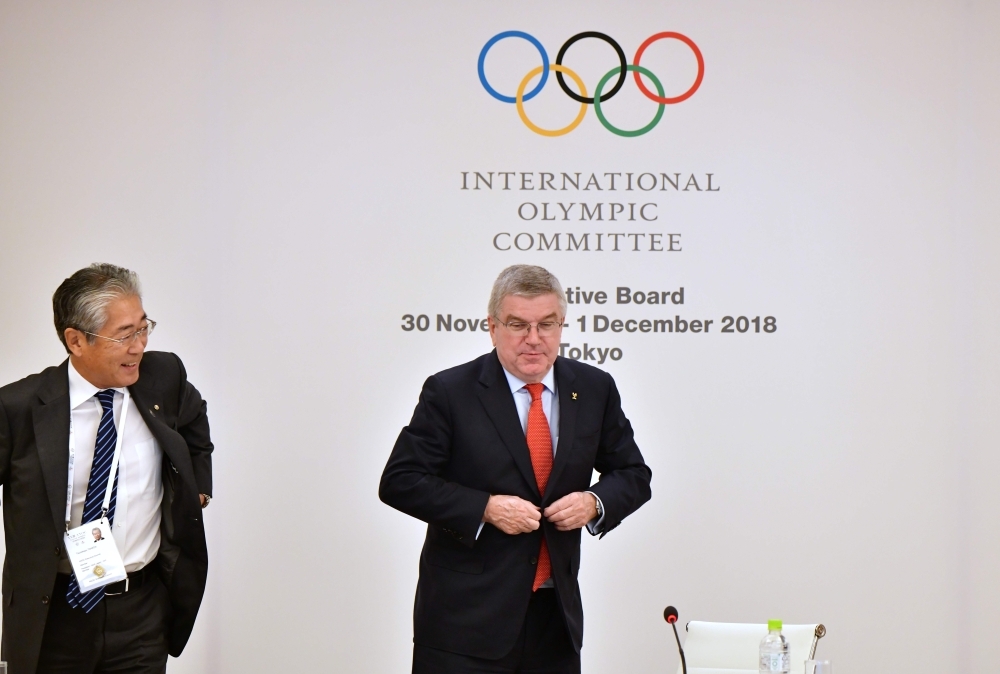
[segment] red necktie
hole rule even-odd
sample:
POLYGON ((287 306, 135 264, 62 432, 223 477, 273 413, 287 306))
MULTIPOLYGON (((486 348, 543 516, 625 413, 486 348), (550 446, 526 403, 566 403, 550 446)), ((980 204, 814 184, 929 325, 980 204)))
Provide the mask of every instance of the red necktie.
MULTIPOLYGON (((544 413, 541 396, 545 385, 539 383, 525 385, 532 398, 528 416, 526 438, 535 477, 540 494, 544 494, 552 467, 553 459, 551 433, 548 421, 544 413)), ((543 583, 551 577, 551 562, 546 542, 543 534, 533 586, 533 591, 537 590, 543 583)))

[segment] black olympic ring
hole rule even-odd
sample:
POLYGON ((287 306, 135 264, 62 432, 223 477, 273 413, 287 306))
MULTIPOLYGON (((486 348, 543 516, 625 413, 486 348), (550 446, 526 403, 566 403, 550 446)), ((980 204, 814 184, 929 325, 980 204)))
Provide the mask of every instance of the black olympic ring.
MULTIPOLYGON (((596 31, 586 31, 574 35, 563 44, 558 53, 555 61, 556 65, 562 65, 563 58, 569 47, 579 40, 590 38, 595 38, 605 41, 614 48, 620 60, 620 73, 617 81, 611 89, 600 97, 600 102, 604 103, 618 93, 624 83, 628 66, 625 54, 620 46, 614 39, 607 35, 596 31)), ((578 102, 586 104, 594 104, 594 98, 581 96, 570 89, 565 80, 562 72, 556 71, 557 80, 563 91, 570 97, 578 102)))

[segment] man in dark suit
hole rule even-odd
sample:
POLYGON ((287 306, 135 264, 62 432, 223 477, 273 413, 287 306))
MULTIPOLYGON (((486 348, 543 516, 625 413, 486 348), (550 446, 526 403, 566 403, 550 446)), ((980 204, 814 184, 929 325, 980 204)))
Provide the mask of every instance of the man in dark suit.
POLYGON ((385 503, 428 523, 420 564, 414 614, 413 674, 486 672, 579 673, 583 630, 583 613, 578 581, 581 528, 605 535, 650 498, 650 473, 636 444, 611 375, 579 362, 557 357, 567 305, 559 280, 540 267, 517 265, 504 270, 495 282, 489 304, 489 328, 495 351, 463 365, 433 375, 425 383, 412 420, 400 433, 382 476, 379 493, 385 503), (593 470, 600 472, 600 480, 591 486, 593 470))
POLYGON ((57 332, 70 357, 62 364, 0 388, 0 478, 6 541, 2 591, 3 621, 2 657, 9 662, 11 674, 116 672, 142 674, 165 671, 168 654, 178 656, 189 638, 204 591, 207 572, 207 552, 202 516, 212 491, 210 436, 205 404, 197 390, 188 382, 182 362, 173 354, 144 351, 155 324, 143 311, 137 275, 123 268, 101 264, 82 269, 63 282, 52 299, 57 332), (95 510, 109 525, 129 577, 86 593, 81 590, 63 545, 64 531, 96 521, 95 510), (112 495, 108 511, 101 508, 108 489, 112 495), (114 454, 119 457, 117 470, 112 469, 114 454))

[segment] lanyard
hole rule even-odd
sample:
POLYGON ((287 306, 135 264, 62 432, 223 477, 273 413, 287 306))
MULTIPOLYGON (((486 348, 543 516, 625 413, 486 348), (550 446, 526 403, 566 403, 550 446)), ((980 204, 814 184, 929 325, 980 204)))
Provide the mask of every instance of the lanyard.
MULTIPOLYGON (((103 504, 102 517, 106 515, 109 509, 123 442, 125 424, 129 407, 130 395, 127 387, 124 391, 124 395, 119 422, 117 428, 117 438, 105 496, 103 504)), ((67 532, 70 527, 74 479, 75 453, 75 438, 73 420, 73 412, 71 408, 70 415, 69 453, 67 499, 65 517, 67 532)))

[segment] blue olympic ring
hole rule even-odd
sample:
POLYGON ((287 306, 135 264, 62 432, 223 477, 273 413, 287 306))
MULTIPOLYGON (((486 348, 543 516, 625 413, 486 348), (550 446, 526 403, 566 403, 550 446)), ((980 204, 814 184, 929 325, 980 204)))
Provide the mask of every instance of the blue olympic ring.
POLYGON ((542 58, 542 74, 539 82, 533 90, 523 96, 523 101, 528 101, 539 93, 546 84, 549 73, 549 59, 543 46, 536 38, 522 31, 506 31, 498 34, 489 40, 482 49, 478 60, 478 75, 483 86, 490 95, 499 100, 506 103, 516 103, 516 98, 512 96, 506 96, 496 91, 487 81, 484 68, 487 52, 497 42, 505 38, 514 37, 525 39, 536 47, 542 58))

